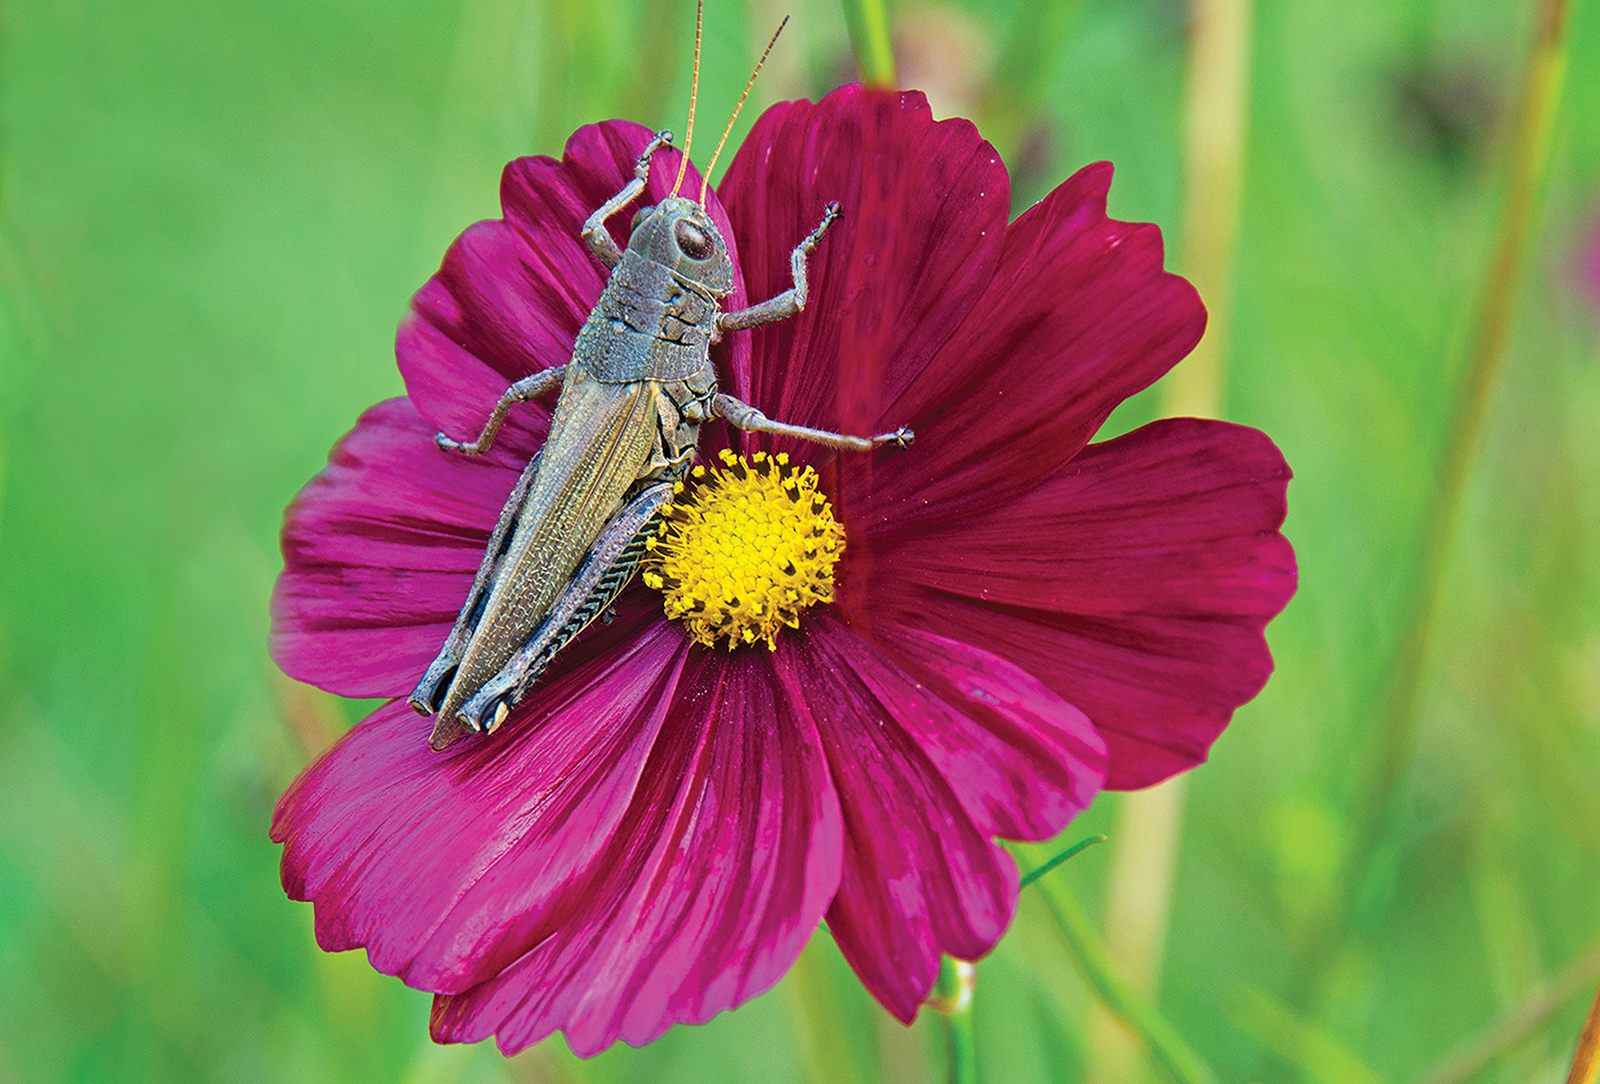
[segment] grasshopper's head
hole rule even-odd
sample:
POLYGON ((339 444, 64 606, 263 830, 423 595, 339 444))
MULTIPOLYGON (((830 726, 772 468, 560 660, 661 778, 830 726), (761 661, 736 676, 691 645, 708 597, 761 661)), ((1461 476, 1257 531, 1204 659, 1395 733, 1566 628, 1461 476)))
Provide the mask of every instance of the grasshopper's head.
POLYGON ((725 242, 707 212, 694 200, 669 195, 657 206, 641 208, 634 217, 628 248, 649 259, 673 269, 683 278, 700 285, 717 297, 724 297, 733 289, 733 268, 725 242))

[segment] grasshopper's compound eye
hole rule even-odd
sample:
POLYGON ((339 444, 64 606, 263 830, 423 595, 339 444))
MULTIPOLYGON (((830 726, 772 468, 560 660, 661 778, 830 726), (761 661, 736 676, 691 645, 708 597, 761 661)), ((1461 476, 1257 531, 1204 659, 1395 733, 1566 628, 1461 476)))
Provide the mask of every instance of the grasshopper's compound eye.
POLYGON ((675 238, 679 248, 686 255, 695 260, 706 260, 713 254, 713 244, 706 232, 689 220, 679 219, 675 227, 675 238))
POLYGON ((630 224, 630 232, 637 229, 642 222, 655 211, 654 206, 642 206, 634 215, 630 224))

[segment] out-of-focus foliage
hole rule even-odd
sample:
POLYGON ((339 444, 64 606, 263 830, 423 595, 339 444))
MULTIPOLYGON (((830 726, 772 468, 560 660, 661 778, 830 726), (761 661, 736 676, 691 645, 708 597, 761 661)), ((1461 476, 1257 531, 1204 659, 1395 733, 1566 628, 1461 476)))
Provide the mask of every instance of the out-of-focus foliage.
MULTIPOLYGON (((0 1081, 922 1081, 941 1070, 938 1027, 900 1028, 864 995, 823 934, 776 991, 710 1024, 580 1064, 555 1040, 508 1063, 490 1048, 434 1048, 426 1039, 427 997, 313 945, 309 908, 283 898, 265 826, 275 797, 316 748, 362 712, 280 678, 264 649, 280 510, 362 408, 401 389, 390 352, 395 322, 460 228, 496 213, 498 169, 516 154, 555 153, 575 126, 615 115, 680 128, 690 79, 691 0, 417 0, 413 3, 16 0, 0 17, 0 1081)), ((1533 34, 1534 4, 1504 0, 1290 0, 1257 4, 1227 397, 1230 416, 1271 432, 1296 470, 1287 528, 1302 563, 1302 591, 1270 631, 1279 671, 1192 778, 1159 1005, 1225 1081, 1413 1081, 1600 939, 1600 299, 1583 296, 1575 269, 1600 215, 1600 3, 1578 4, 1548 199, 1529 255, 1508 356, 1452 547, 1408 770, 1368 861, 1343 861, 1385 743, 1376 706, 1410 606, 1417 543, 1497 226, 1510 128, 1533 34)), ((1013 167, 1018 210, 1082 164, 1114 159, 1113 215, 1162 223, 1178 266, 1186 13, 1182 0, 1018 0, 945 6, 907 2, 891 9, 905 83, 929 80, 936 110, 973 116, 1013 167)), ((986 1081, 1074 1081, 1083 1077, 1089 997, 1033 887, 1011 935, 979 969, 976 1027, 986 1081)), ((821 94, 852 74, 844 17, 832 4, 801 3, 755 101, 821 94)), ((701 132, 719 123, 781 10, 769 0, 708 2, 701 132)), ((1584 1008, 1572 1000, 1480 1076, 1507 1083, 1558 1079, 1584 1008)), ((1109 847, 1058 870, 1098 918, 1109 847)), ((1068 830, 1071 839, 1109 828, 1113 795, 1068 830)), ((1123 429, 1154 415, 1148 394, 1113 419, 1123 429)))

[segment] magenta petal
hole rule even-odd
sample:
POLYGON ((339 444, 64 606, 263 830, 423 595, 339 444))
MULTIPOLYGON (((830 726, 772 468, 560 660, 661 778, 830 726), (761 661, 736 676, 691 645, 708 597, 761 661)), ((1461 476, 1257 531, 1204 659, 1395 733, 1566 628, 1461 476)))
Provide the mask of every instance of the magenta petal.
POLYGON ((1106 743, 1085 714, 1017 666, 981 648, 931 633, 899 628, 880 632, 877 644, 899 668, 859 667, 856 673, 880 701, 915 738, 957 794, 976 826, 985 834, 1032 841, 1053 836, 1090 804, 1103 785, 1107 762, 1106 743))
MULTIPOLYGON (((439 272, 411 299, 412 311, 397 330, 396 355, 410 397, 435 429, 459 440, 474 440, 493 406, 512 381, 536 371, 566 362, 587 306, 575 320, 516 311, 536 308, 536 302, 527 294, 537 274, 525 264, 532 259, 528 244, 503 221, 486 221, 473 224, 453 243, 439 272), (496 306, 515 304, 516 310, 502 314, 496 306), (529 341, 541 339, 536 351, 529 341)), ((496 441, 529 455, 542 444, 550 423, 553 396, 514 407, 496 441)), ((578 281, 597 299, 601 287, 598 266, 578 281)))
MULTIPOLYGON (((997 155, 967 120, 934 121, 921 93, 874 93, 853 85, 833 92, 817 104, 796 101, 766 111, 740 148, 719 190, 739 235, 746 289, 759 301, 791 286, 790 250, 816 226, 828 201, 838 200, 843 211, 809 260, 810 303, 801 315, 752 331, 757 368, 750 391, 734 390, 775 419, 833 429, 870 433, 902 420, 882 417, 882 406, 918 375, 971 309, 989 281, 1005 234, 1010 185, 997 155)), ((817 457, 817 447, 758 440, 755 446, 784 448, 808 460, 817 457)))
POLYGON ((560 1027, 573 1051, 587 1057, 617 1040, 643 1045, 675 1022, 702 1022, 768 988, 793 964, 833 896, 840 876, 841 826, 838 804, 816 734, 805 716, 776 698, 767 653, 747 650, 731 656, 696 650, 691 657, 629 809, 589 874, 552 908, 546 936, 504 971, 474 988, 435 1001, 432 1032, 438 1041, 476 1041, 493 1034, 506 1054, 516 1052, 560 1027))
POLYGON ((1080 171, 1009 227, 1000 261, 985 294, 967 309, 967 318, 920 380, 887 408, 887 416, 904 419, 917 430, 917 443, 903 455, 878 457, 874 477, 852 476, 841 494, 841 503, 873 521, 886 514, 906 523, 958 516, 1005 503, 1058 471, 1086 443, 1119 402, 1152 383, 1191 350, 1203 331, 1206 313, 1190 283, 1162 270, 1162 239, 1156 226, 1113 221, 1104 214, 1112 168, 1102 163, 1080 171))
POLYGON ((1107 741, 1111 755, 1108 788, 1142 787, 1200 762, 1235 708, 1258 693, 1272 669, 1262 630, 1293 594, 1296 578, 1293 550, 1279 533, 1290 471, 1272 442, 1255 430, 1220 422, 1172 418, 1084 450, 1066 471, 1022 499, 936 532, 905 530, 877 539, 873 578, 867 585, 845 578, 842 594, 869 592, 874 604, 914 626, 976 642, 1021 666, 1088 714, 1107 741))
POLYGON ((409 691, 442 644, 471 585, 500 508, 516 481, 521 465, 509 449, 472 459, 443 452, 433 443, 433 427, 404 399, 393 399, 370 408, 330 455, 330 464, 305 487, 287 509, 282 535, 285 569, 274 590, 271 646, 274 658, 289 675, 348 697, 396 696, 409 691))
MULTIPOLYGON (((805 705, 822 738, 844 815, 844 868, 839 890, 827 915, 831 933, 865 986, 896 1017, 909 1023, 932 988, 943 952, 969 960, 988 952, 1005 931, 1015 906, 1019 878, 1013 861, 973 822, 954 786, 896 712, 915 700, 914 681, 849 629, 824 614, 809 621, 804 639, 782 639, 777 655, 779 678, 792 702, 805 705), (879 689, 888 691, 895 703, 879 697, 879 689)), ((923 722, 935 725, 945 707, 926 702, 917 708, 923 722)), ((986 784, 965 780, 960 784, 974 794, 986 784)), ((941 748, 937 756, 953 767, 957 761, 941 748)), ((982 734, 981 726, 964 724, 971 734, 982 734)))
POLYGON ((374 713, 303 773, 280 801, 273 817, 272 839, 286 843, 282 864, 283 883, 290 897, 314 901, 318 943, 329 951, 365 946, 374 967, 430 991, 462 989, 500 970, 562 920, 549 906, 601 853, 627 809, 656 740, 687 643, 679 630, 629 614, 617 621, 631 626, 628 646, 588 662, 536 690, 493 738, 468 738, 441 755, 428 748, 429 722, 398 701, 374 713))
MULTIPOLYGON (((475 435, 492 405, 510 382, 538 370, 567 363, 580 327, 598 299, 608 273, 582 243, 579 232, 586 218, 631 180, 635 161, 652 136, 642 125, 614 121, 580 128, 568 142, 561 162, 543 156, 518 159, 505 166, 500 187, 504 219, 476 223, 451 246, 437 274, 413 297, 412 312, 397 334, 396 352, 409 395, 435 426, 459 438, 475 435)), ((670 148, 653 156, 649 183, 639 199, 608 221, 613 237, 623 246, 634 209, 660 201, 672 188, 682 156, 670 148)), ((549 403, 517 407, 507 424, 516 447, 528 454, 539 444, 548 425, 549 403), (518 438, 515 426, 532 434, 518 438)), ((706 207, 727 241, 735 266, 735 292, 725 305, 736 308, 745 304, 732 228, 713 193, 706 207)), ((749 342, 732 342, 717 352, 725 376, 748 372, 749 342)), ((685 179, 685 191, 698 194, 700 179, 692 164, 685 179)))

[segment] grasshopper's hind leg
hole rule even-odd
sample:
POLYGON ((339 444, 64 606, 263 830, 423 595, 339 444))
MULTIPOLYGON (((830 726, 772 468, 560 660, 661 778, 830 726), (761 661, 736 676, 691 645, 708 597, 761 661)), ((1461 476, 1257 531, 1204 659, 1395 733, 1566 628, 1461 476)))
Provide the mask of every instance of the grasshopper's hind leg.
POLYGON ((646 542, 654 530, 658 513, 672 500, 671 482, 653 483, 626 503, 607 523, 551 609, 512 659, 462 705, 452 718, 439 717, 430 743, 434 749, 443 749, 469 732, 491 732, 497 729, 558 652, 596 618, 601 616, 632 578, 646 551, 646 542))
MULTIPOLYGON (((829 202, 819 225, 791 251, 792 287, 770 299, 745 309, 719 315, 717 323, 719 332, 748 329, 799 314, 805 307, 808 297, 807 259, 829 227, 841 215, 838 202, 829 202)), ((740 429, 803 439, 843 450, 869 451, 886 443, 905 448, 914 438, 914 434, 908 427, 870 437, 842 434, 774 421, 752 406, 726 394, 716 394, 712 401, 712 411, 740 429)))
POLYGON ((430 715, 436 712, 449 687, 467 644, 476 626, 497 570, 512 537, 540 463, 542 452, 530 461, 506 502, 491 536, 475 579, 452 630, 439 653, 408 698, 408 702, 419 714, 430 715))

